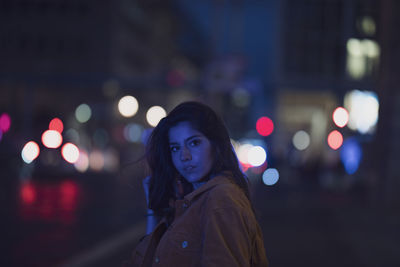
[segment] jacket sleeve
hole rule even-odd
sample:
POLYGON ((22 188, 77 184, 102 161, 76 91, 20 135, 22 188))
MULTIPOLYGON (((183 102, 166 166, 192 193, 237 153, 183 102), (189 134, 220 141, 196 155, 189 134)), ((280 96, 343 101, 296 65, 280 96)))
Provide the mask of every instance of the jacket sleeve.
POLYGON ((228 208, 224 208, 214 209, 205 216, 204 223, 203 241, 201 255, 201 267, 217 266, 219 267, 223 266, 242 267, 250 266, 251 252, 251 245, 252 245, 250 233, 245 216, 238 208, 232 207, 228 208))

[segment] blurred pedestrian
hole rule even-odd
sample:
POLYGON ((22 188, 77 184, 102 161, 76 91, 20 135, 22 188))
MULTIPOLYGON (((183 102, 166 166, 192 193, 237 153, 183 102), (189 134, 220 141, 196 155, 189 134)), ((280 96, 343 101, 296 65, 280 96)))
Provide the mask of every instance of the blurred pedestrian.
POLYGON ((151 175, 144 179, 143 184, 148 206, 147 234, 136 247, 132 255, 131 266, 229 266, 268 266, 261 230, 254 214, 249 195, 248 179, 241 171, 226 128, 223 122, 209 106, 198 102, 184 102, 173 109, 168 116, 162 119, 150 135, 146 150, 146 155, 151 175))

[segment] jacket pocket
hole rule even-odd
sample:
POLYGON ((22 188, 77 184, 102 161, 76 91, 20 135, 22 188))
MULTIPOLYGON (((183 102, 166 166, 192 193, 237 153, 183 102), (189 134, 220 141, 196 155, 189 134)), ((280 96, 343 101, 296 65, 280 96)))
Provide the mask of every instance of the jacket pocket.
POLYGON ((165 257, 168 258, 168 263, 171 263, 171 266, 197 266, 200 264, 201 246, 201 241, 195 238, 191 232, 191 234, 183 232, 176 232, 174 231, 170 233, 168 240, 165 245, 170 247, 166 251, 165 257))

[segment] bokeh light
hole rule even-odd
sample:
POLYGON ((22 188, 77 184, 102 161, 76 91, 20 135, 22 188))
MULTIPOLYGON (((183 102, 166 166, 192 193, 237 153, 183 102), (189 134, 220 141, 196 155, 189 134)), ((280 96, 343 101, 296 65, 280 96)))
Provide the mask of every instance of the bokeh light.
POLYGON ((241 88, 236 88, 233 92, 231 98, 232 96, 232 101, 234 105, 243 108, 249 106, 251 98, 251 96, 249 92, 245 89, 241 88))
POLYGON ((62 143, 63 138, 59 132, 54 130, 46 130, 42 135, 42 142, 45 147, 50 148, 58 148, 62 143))
POLYGON ((262 117, 258 119, 256 123, 256 129, 259 134, 263 136, 268 136, 272 133, 274 129, 274 125, 271 119, 267 117, 262 117))
POLYGON ((250 171, 254 174, 258 175, 263 173, 268 167, 268 163, 269 162, 265 161, 264 162, 262 165, 256 166, 249 165, 248 168, 250 168, 250 171))
POLYGON ((361 29, 365 35, 372 36, 376 33, 376 24, 373 18, 369 16, 366 16, 361 19, 361 24, 360 22, 361 29))
POLYGON ((121 98, 118 103, 118 109, 121 115, 125 117, 131 117, 135 115, 137 113, 139 106, 137 99, 135 97, 128 95, 121 98))
POLYGON ((266 152, 264 148, 260 146, 252 146, 248 151, 248 163, 255 167, 260 166, 266 161, 267 156, 266 152))
POLYGON ((107 131, 103 128, 99 128, 97 129, 96 129, 93 135, 93 141, 96 146, 102 148, 106 147, 109 141, 109 135, 107 131))
POLYGON ((150 108, 149 109, 146 114, 146 118, 148 123, 153 127, 156 127, 160 120, 166 116, 166 111, 160 106, 154 106, 150 108))
POLYGON ((54 130, 60 132, 58 133, 62 133, 62 132, 64 128, 63 122, 58 118, 55 118, 51 120, 49 124, 49 130, 54 130))
POLYGON ((102 152, 98 150, 93 150, 89 155, 89 166, 92 170, 97 171, 101 171, 104 167, 104 163, 105 161, 104 156, 102 152))
POLYGON ((141 140, 142 134, 144 130, 144 127, 138 124, 134 123, 130 123, 124 127, 124 136, 127 141, 131 142, 135 142, 139 143, 141 140))
POLYGON ((338 131, 337 130, 333 130, 333 131, 329 133, 327 140, 329 147, 330 147, 334 150, 336 150, 342 146, 343 142, 343 138, 342 134, 338 131))
POLYGON ((378 121, 379 109, 379 102, 377 96, 374 92, 366 91, 353 90, 345 95, 345 100, 344 102, 345 106, 349 112, 349 120, 348 127, 353 130, 357 130, 359 132, 363 134, 372 133, 378 121))
POLYGON ((248 158, 248 154, 249 150, 253 147, 251 144, 241 144, 238 149, 237 151, 237 155, 240 162, 244 165, 249 164, 248 158))
POLYGON ((310 144, 310 137, 308 133, 302 130, 301 130, 297 132, 296 132, 292 139, 292 142, 295 148, 299 150, 305 150, 310 144))
POLYGON ((10 116, 6 113, 4 113, 0 115, 0 130, 4 133, 6 133, 10 128, 11 124, 11 120, 10 116))
POLYGON ((77 146, 71 143, 67 143, 63 145, 61 152, 62 155, 65 160, 70 163, 74 163, 78 160, 80 152, 77 146))
POLYGON ((92 114, 91 108, 86 104, 81 104, 76 108, 75 113, 76 120, 81 123, 85 123, 86 122, 91 118, 92 114))
POLYGON ((149 138, 153 130, 153 128, 146 128, 148 129, 144 129, 142 133, 141 140, 140 140, 142 144, 147 144, 149 138))
POLYGON ((359 79, 363 78, 366 74, 372 74, 372 72, 377 66, 379 62, 380 52, 380 47, 377 41, 369 39, 362 39, 350 38, 347 42, 347 56, 346 69, 349 75, 354 79, 359 79))
POLYGON ((34 141, 30 141, 26 143, 22 150, 21 155, 24 162, 28 164, 30 163, 38 157, 40 153, 39 145, 35 142, 34 141))
POLYGON ((269 168, 265 170, 262 176, 262 180, 265 185, 270 186, 274 185, 278 182, 279 178, 279 173, 277 169, 273 168, 269 168))
POLYGON ((89 167, 89 158, 87 153, 85 150, 81 150, 79 154, 79 156, 78 160, 74 163, 74 167, 80 172, 82 172, 82 173, 87 171, 89 167))
POLYGON ((60 204, 64 210, 67 210, 71 211, 75 209, 78 201, 79 189, 78 185, 74 181, 68 180, 66 180, 61 183, 59 192, 60 194, 60 204))
POLYGON ((349 115, 348 111, 344 108, 343 107, 339 107, 335 109, 332 115, 333 120, 336 126, 342 128, 347 125, 347 124, 349 120, 349 115))
POLYGON ((354 174, 358 169, 361 161, 362 155, 362 149, 358 141, 354 138, 350 138, 346 140, 345 140, 342 147, 340 154, 341 160, 344 166, 345 170, 348 174, 354 174))
POLYGON ((104 170, 107 171, 113 172, 118 171, 119 165, 119 153, 114 149, 110 148, 106 150, 104 154, 104 170))
POLYGON ((21 201, 25 204, 30 205, 34 203, 36 201, 37 195, 35 188, 33 184, 29 182, 26 182, 21 185, 20 191, 20 195, 21 201))
POLYGON ((184 83, 185 79, 185 74, 183 71, 177 70, 172 70, 168 72, 167 77, 167 81, 168 85, 173 86, 171 87, 176 87, 180 86, 184 83))
POLYGON ((69 129, 65 132, 66 139, 74 143, 79 143, 80 141, 80 136, 79 134, 75 129, 71 128, 69 129))

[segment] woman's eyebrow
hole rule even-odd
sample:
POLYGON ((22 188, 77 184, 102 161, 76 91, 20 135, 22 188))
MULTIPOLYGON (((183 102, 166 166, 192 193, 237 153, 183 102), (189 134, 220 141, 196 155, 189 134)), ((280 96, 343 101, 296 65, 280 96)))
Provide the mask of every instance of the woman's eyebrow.
MULTIPOLYGON (((185 139, 185 143, 186 142, 194 138, 200 138, 203 136, 199 134, 195 134, 197 135, 193 135, 185 139)), ((179 143, 175 141, 171 141, 173 142, 169 142, 169 145, 179 145, 179 143)))
POLYGON ((195 138, 200 138, 203 136, 199 134, 197 134, 192 136, 191 136, 185 139, 185 141, 188 141, 195 138))

